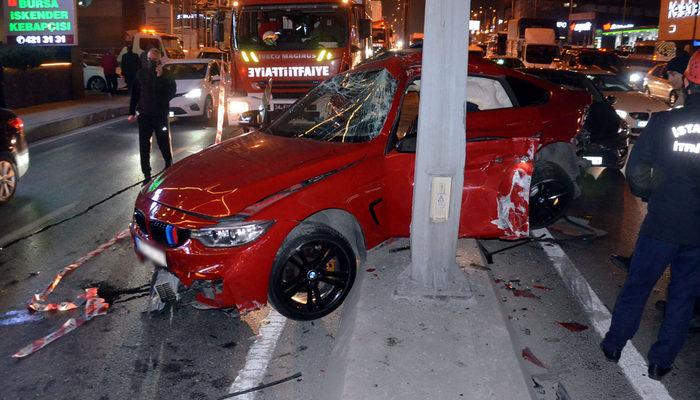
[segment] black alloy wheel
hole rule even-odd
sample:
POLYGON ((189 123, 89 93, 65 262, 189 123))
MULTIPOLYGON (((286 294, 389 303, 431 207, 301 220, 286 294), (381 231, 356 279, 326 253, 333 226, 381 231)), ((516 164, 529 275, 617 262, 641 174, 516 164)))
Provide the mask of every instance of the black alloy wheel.
POLYGON ((573 197, 574 189, 573 182, 562 168, 551 162, 538 162, 536 164, 532 179, 530 193, 530 212, 529 221, 532 229, 539 229, 549 226, 561 218, 573 197))
POLYGON ((103 78, 96 76, 90 78, 87 84, 87 88, 92 91, 103 92, 107 90, 107 86, 106 82, 103 78))
POLYGON ((309 228, 287 239, 278 253, 271 272, 268 296, 270 302, 277 311, 286 317, 297 320, 312 320, 326 316, 340 306, 351 289, 356 276, 356 260, 354 251, 346 239, 338 232, 324 225, 310 225, 309 228))

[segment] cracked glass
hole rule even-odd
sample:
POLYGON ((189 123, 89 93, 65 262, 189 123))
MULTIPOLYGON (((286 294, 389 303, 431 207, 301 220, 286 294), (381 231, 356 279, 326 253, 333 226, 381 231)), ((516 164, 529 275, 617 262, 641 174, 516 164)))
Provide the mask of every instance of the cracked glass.
POLYGON ((385 68, 381 70, 363 71, 339 75, 322 83, 273 122, 267 132, 279 136, 310 139, 320 141, 358 143, 370 141, 379 135, 385 123, 396 93, 397 81, 385 68))

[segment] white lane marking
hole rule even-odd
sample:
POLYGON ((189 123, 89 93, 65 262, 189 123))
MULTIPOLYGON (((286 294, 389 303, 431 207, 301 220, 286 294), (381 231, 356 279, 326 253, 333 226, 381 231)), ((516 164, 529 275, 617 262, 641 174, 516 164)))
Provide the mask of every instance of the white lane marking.
MULTIPOLYGON (((278 341, 288 319, 270 307, 268 315, 263 322, 258 335, 254 343, 249 350, 246 358, 246 362, 243 368, 239 372, 235 380, 229 389, 229 393, 232 393, 253 388, 261 384, 267 370, 268 365, 272 357, 278 341)), ((236 397, 237 399, 244 400, 253 400, 258 392, 251 392, 236 397)))
POLYGON ((31 314, 26 310, 14 310, 16 311, 11 311, 0 314, 0 326, 5 326, 18 325, 43 319, 43 316, 39 314, 31 314))
POLYGON ((125 116, 123 117, 119 117, 98 123, 94 124, 61 134, 34 142, 29 144, 30 148, 30 151, 35 150, 39 147, 72 137, 77 135, 85 133, 91 130, 99 129, 120 122, 124 122, 127 117, 125 116))
MULTIPOLYGON (((554 243, 541 243, 540 245, 551 261, 569 290, 577 299, 589 317, 595 330, 602 338, 606 334, 611 322, 611 314, 592 288, 560 246, 554 243)), ((631 341, 627 344, 618 364, 622 369, 631 385, 642 399, 657 400, 674 400, 664 385, 645 376, 647 372, 647 364, 644 358, 631 341)), ((554 238, 546 228, 534 231, 535 236, 545 235, 548 240, 554 238)))
POLYGON ((63 214, 75 208, 79 204, 78 200, 65 206, 55 210, 36 220, 17 229, 12 232, 0 237, 0 245, 8 243, 16 238, 27 234, 43 226, 45 223, 50 221, 58 216, 63 214))

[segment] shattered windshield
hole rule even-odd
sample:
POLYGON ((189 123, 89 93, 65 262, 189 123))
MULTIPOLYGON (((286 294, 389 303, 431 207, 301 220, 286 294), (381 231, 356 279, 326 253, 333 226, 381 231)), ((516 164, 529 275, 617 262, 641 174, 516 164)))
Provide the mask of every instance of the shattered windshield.
POLYGON ((385 122, 395 95, 397 82, 386 69, 342 74, 324 82, 314 89, 275 121, 268 129, 269 133, 280 136, 311 139, 320 141, 357 143, 370 141, 378 136, 385 122))
POLYGON ((299 5, 293 8, 289 6, 256 6, 244 7, 237 23, 238 27, 237 38, 239 46, 246 50, 307 50, 323 48, 338 48, 346 46, 348 38, 347 25, 347 10, 336 5, 299 5))

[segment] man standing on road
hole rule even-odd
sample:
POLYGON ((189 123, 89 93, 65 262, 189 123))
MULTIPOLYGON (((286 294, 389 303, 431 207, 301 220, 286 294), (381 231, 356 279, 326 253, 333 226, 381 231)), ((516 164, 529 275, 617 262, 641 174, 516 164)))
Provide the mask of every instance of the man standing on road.
POLYGON ((111 95, 116 93, 117 88, 118 84, 117 68, 118 64, 116 58, 111 50, 107 50, 102 59, 102 65, 105 78, 107 85, 107 92, 111 95))
POLYGON ((122 57, 121 61, 121 65, 122 73, 125 79, 128 89, 131 90, 134 80, 135 80, 137 71, 141 68, 141 62, 139 56, 133 52, 133 46, 128 44, 126 53, 122 57))
POLYGON ((138 119, 141 168, 144 175, 144 184, 151 180, 150 154, 152 134, 155 134, 157 143, 164 159, 166 169, 172 164, 172 155, 168 117, 170 100, 176 95, 176 83, 172 78, 163 75, 163 66, 161 60, 161 52, 157 49, 150 49, 147 55, 147 67, 138 71, 131 93, 131 100, 128 121, 133 122, 138 119), (139 114, 137 118, 136 112, 138 107, 139 114))
POLYGON ((700 52, 695 52, 685 72, 687 97, 685 107, 654 114, 633 149, 627 165, 627 178, 633 194, 648 201, 648 213, 640 230, 627 279, 615 305, 610 328, 600 346, 608 360, 618 362, 625 344, 636 334, 644 308, 651 291, 670 263, 672 271, 665 315, 656 340, 648 354, 649 378, 659 380, 668 373, 686 338, 693 311, 693 306, 700 293, 700 152, 696 152, 700 138, 700 52))
POLYGON ((679 106, 684 105, 685 101, 684 78, 684 74, 690 59, 690 54, 685 50, 689 47, 687 45, 683 50, 679 50, 674 58, 670 60, 667 67, 668 79, 674 90, 677 94, 677 99, 674 106, 679 106))

